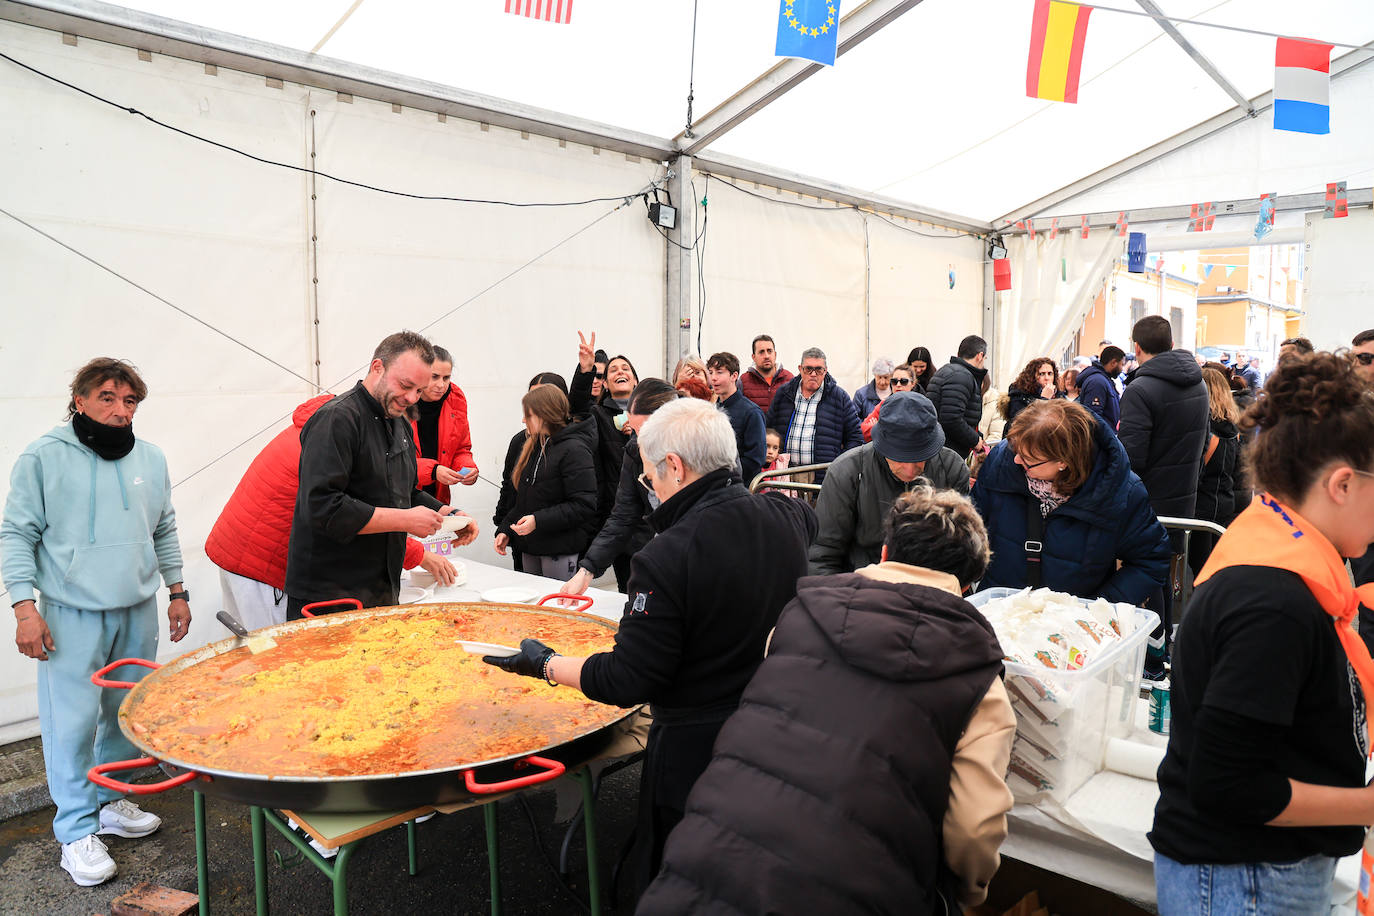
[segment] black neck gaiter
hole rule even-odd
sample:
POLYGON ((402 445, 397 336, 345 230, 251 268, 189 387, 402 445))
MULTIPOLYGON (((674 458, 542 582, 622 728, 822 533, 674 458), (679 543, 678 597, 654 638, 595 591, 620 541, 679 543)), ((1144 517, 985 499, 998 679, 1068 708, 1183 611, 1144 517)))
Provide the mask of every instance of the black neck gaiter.
POLYGON ((102 459, 113 461, 125 457, 133 448, 135 440, 132 424, 117 427, 99 423, 78 412, 72 419, 73 428, 79 441, 90 448, 102 459))

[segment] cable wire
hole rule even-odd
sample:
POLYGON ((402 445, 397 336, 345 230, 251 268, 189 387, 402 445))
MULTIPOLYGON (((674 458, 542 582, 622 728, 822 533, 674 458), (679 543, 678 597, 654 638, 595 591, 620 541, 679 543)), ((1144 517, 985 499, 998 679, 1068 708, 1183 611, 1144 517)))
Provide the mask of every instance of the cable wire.
POLYGON ((269 159, 166 123, 133 107, 118 103, 24 63, 0 51, 0 58, 33 73, 114 108, 142 118, 160 127, 260 163, 325 178, 340 184, 370 191, 409 199, 505 206, 520 208, 572 207, 623 200, 625 195, 592 198, 578 201, 546 202, 524 202, 410 193, 376 186, 340 177, 311 168, 269 159))
POLYGON ((40 235, 98 268, 121 280, 216 334, 284 371, 318 390, 319 386, 311 380, 244 342, 236 338, 117 271, 0 206, 0 213, 40 235))
POLYGON ((949 234, 928 233, 896 222, 887 215, 876 210, 837 201, 835 205, 814 205, 788 199, 783 197, 766 195, 743 188, 731 180, 704 170, 703 175, 717 178, 725 185, 739 192, 761 200, 811 210, 835 212, 856 212, 875 216, 897 229, 927 238, 945 240, 968 238, 982 239, 986 234, 954 229, 948 230, 949 234))

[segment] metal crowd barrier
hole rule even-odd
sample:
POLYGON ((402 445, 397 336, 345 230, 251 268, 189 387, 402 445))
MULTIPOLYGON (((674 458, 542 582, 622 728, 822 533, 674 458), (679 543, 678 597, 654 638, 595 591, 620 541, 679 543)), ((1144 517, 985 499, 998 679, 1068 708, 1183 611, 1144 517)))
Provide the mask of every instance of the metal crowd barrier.
MULTIPOLYGON (((1169 584, 1173 608, 1172 619, 1175 629, 1180 622, 1192 591, 1192 575, 1188 565, 1188 556, 1191 537, 1194 533, 1209 533, 1219 537, 1224 534, 1226 529, 1217 523, 1205 520, 1175 517, 1159 517, 1159 521, 1169 533, 1182 532, 1182 552, 1175 552, 1171 562, 1169 584)), ((1168 634, 1171 642, 1172 634, 1168 634)))
POLYGON ((763 488, 792 491, 797 493, 814 506, 821 487, 820 483, 804 482, 781 478, 788 478, 798 475, 814 476, 815 472, 824 472, 830 466, 830 462, 760 472, 750 483, 749 488, 750 493, 758 493, 763 488))

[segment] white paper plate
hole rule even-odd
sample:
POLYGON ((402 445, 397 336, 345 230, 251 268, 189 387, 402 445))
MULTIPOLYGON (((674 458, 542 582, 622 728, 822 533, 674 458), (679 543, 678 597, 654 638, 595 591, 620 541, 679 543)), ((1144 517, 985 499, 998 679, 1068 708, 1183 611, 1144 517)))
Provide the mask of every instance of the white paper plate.
POLYGON ((431 589, 417 587, 415 586, 405 586, 400 588, 398 600, 400 604, 408 604, 420 602, 431 595, 431 589))
POLYGON ((524 586, 509 586, 490 589, 481 594, 481 598, 484 602, 493 603, 531 603, 537 600, 540 596, 539 592, 524 586))
POLYGON ((455 532, 463 529, 471 522, 471 518, 467 516, 463 516, 454 514, 450 514, 442 518, 441 532, 455 532))
MULTIPOLYGON (((433 575, 419 566, 405 571, 406 580, 410 586, 426 589, 432 592, 437 587, 437 581, 433 575)), ((467 581, 466 567, 462 562, 455 560, 450 560, 455 572, 455 579, 453 586, 464 586, 467 581)))

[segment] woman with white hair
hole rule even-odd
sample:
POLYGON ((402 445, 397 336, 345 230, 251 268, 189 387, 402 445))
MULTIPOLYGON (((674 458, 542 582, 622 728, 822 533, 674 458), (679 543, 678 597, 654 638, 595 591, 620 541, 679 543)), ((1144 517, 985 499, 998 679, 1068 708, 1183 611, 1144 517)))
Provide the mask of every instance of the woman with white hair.
POLYGON ((873 377, 871 381, 857 390, 852 398, 859 418, 868 417, 873 410, 892 393, 891 378, 894 371, 894 361, 885 357, 880 357, 873 362, 872 369, 873 377))
POLYGON ((663 406, 642 425, 637 437, 645 471, 639 481, 661 501, 649 520, 657 535, 633 557, 625 610, 612 652, 570 658, 534 639, 523 639, 519 655, 503 658, 487 656, 484 660, 511 672, 578 689, 593 700, 625 707, 651 703, 654 719, 647 743, 640 790, 638 891, 656 875, 667 834, 683 815, 688 792, 709 761, 715 738, 763 658, 766 639, 784 605, 795 595, 798 578, 806 574, 806 549, 816 533, 815 513, 802 501, 771 494, 753 496, 731 476, 737 457, 736 439, 727 417, 706 402, 685 398, 663 406))

